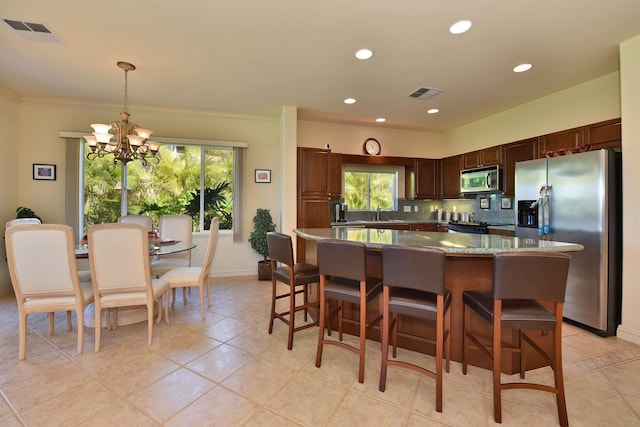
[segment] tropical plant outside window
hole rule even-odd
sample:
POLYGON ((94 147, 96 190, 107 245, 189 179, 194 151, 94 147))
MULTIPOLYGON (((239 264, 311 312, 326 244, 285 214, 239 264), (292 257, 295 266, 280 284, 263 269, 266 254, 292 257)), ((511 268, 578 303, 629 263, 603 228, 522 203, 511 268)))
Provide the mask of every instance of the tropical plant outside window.
POLYGON ((344 193, 345 201, 349 207, 349 210, 367 210, 372 211, 377 209, 392 210, 396 210, 397 190, 398 177, 396 172, 358 170, 357 168, 353 168, 345 167, 344 176, 344 193))
MULTIPOLYGON (((127 169, 128 203, 128 214, 150 215, 157 226, 160 215, 189 213, 194 219, 194 231, 201 231, 201 225, 206 231, 212 218, 216 216, 220 219, 220 229, 232 229, 233 187, 233 157, 234 153, 232 148, 192 146, 188 145, 163 145, 159 151, 160 163, 144 166, 138 161, 129 162, 127 169)), ((116 222, 120 214, 120 163, 114 164, 112 157, 108 156, 101 159, 86 160, 83 156, 84 166, 84 232, 93 224, 111 222, 116 222)))

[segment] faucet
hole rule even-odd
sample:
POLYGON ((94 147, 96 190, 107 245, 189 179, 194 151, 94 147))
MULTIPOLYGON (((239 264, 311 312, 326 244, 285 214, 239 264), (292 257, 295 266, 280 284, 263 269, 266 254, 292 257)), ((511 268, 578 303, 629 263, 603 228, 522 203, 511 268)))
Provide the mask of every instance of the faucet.
POLYGON ((378 205, 376 212, 375 220, 378 221, 380 221, 380 215, 381 209, 378 205))

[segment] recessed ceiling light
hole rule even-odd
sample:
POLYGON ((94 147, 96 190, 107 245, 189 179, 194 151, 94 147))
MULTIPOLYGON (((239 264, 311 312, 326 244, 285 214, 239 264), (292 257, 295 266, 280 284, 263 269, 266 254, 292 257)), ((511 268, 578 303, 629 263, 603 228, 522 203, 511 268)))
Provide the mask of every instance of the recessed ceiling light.
POLYGON ((466 32, 470 29, 472 25, 471 21, 467 20, 462 20, 453 24, 449 29, 450 33, 455 34, 461 34, 466 32))
POLYGON ((513 68, 513 71, 517 73, 525 72, 531 69, 532 68, 532 64, 530 64, 524 63, 526 64, 521 64, 513 68))
POLYGON ((373 52, 369 49, 361 49, 357 51, 355 55, 357 59, 365 60, 369 59, 373 56, 373 52))
POLYGON ((432 114, 438 113, 439 111, 439 109, 437 108, 432 108, 428 110, 427 109, 427 113, 432 114))
POLYGON ((352 104, 356 103, 356 100, 353 98, 346 98, 343 102, 346 104, 352 104))
POLYGON ((380 117, 382 118, 378 118, 377 117, 376 122, 381 123, 385 122, 386 120, 387 119, 380 117))

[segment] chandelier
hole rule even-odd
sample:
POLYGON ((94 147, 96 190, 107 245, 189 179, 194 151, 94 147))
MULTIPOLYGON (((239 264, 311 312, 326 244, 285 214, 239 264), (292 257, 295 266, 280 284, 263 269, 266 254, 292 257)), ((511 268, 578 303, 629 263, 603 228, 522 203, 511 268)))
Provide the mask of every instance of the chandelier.
POLYGON ((159 163, 158 151, 161 144, 149 140, 152 130, 139 128, 137 124, 129 123, 129 114, 127 103, 128 90, 127 77, 127 72, 135 70, 135 66, 131 63, 119 61, 116 65, 123 70, 125 74, 124 95, 124 107, 120 115, 122 119, 108 124, 92 124, 93 135, 84 136, 90 150, 87 154, 87 159, 92 160, 96 158, 102 158, 108 155, 114 155, 114 163, 120 161, 125 165, 132 160, 140 160, 143 166, 147 166, 149 160, 159 163), (108 132, 112 129, 116 131, 115 135, 108 132), (111 140, 115 137, 115 141, 111 140))

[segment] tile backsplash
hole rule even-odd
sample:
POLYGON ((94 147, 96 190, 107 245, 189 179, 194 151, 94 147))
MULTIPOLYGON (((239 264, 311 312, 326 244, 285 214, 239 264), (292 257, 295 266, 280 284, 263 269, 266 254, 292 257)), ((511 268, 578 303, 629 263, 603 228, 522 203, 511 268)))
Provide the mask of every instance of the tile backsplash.
MULTIPOLYGON (((390 219, 417 220, 435 220, 438 208, 445 210, 455 210, 460 213, 467 213, 471 214, 474 222, 486 222, 492 224, 515 224, 515 209, 502 209, 501 194, 485 194, 477 195, 475 199, 470 198, 464 199, 426 200, 416 200, 398 199, 398 211, 381 211, 380 219, 385 220, 390 219), (481 208, 481 198, 488 198, 488 209, 481 208)), ((347 211, 347 220, 371 220, 375 214, 375 211, 347 211)), ((340 200, 332 200, 331 219, 335 222, 335 211, 332 204, 340 200)))

